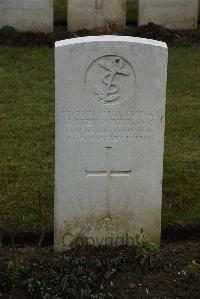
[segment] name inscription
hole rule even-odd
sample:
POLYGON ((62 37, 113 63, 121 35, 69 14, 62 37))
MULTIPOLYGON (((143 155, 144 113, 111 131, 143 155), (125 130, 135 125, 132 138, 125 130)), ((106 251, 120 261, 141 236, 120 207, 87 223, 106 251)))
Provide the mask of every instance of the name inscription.
POLYGON ((114 111, 110 110, 101 112, 88 110, 72 111, 70 110, 65 112, 65 127, 66 137, 68 141, 116 141, 114 142, 123 141, 131 142, 129 141, 135 141, 139 143, 148 143, 152 141, 152 133, 155 122, 158 116, 158 113, 151 113, 139 111, 114 111))

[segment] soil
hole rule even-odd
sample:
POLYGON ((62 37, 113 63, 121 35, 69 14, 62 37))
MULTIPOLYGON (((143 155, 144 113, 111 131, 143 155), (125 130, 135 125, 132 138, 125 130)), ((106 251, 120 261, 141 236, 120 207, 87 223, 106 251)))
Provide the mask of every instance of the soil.
POLYGON ((73 33, 67 32, 66 27, 62 26, 56 26, 53 33, 47 34, 26 32, 28 33, 17 33, 13 28, 9 27, 0 30, 0 44, 14 46, 44 46, 53 47, 55 41, 74 37, 92 35, 111 34, 124 35, 135 36, 152 39, 158 40, 166 42, 170 46, 182 46, 186 47, 196 45, 200 45, 200 26, 197 30, 177 31, 178 30, 173 31, 152 23, 147 24, 140 27, 127 26, 125 31, 122 32, 118 31, 105 29, 88 31, 89 30, 83 30, 73 33))
POLYGON ((0 251, 0 298, 6 299, 11 298, 16 299, 33 298, 31 299, 50 298, 64 298, 68 299, 91 298, 107 298, 124 299, 131 298, 176 299, 181 298, 200 299, 200 240, 192 240, 170 241, 164 240, 161 247, 160 259, 152 264, 141 265, 134 252, 134 248, 130 247, 108 248, 83 248, 69 251, 65 254, 54 254, 52 247, 38 249, 31 247, 16 246, 15 255, 16 263, 18 266, 18 271, 11 271, 11 251, 10 247, 4 246, 0 251), (50 291, 51 295, 46 294, 50 291), (88 287, 88 293, 85 291, 88 287))

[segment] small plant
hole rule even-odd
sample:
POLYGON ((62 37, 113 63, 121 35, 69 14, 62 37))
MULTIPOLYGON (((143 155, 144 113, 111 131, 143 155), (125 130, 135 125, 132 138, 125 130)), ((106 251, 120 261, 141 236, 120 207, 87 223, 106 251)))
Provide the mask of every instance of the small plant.
POLYGON ((184 270, 184 272, 185 274, 191 276, 189 277, 197 278, 199 277, 200 279, 200 264, 199 264, 194 261, 193 262, 186 266, 184 270))
POLYGON ((114 274, 114 273, 118 271, 120 267, 126 263, 127 259, 127 257, 125 256, 118 256, 116 257, 111 259, 110 261, 110 258, 107 262, 107 270, 104 276, 107 279, 111 279, 111 278, 114 274))
POLYGON ((8 264, 7 271, 9 277, 12 283, 12 287, 16 287, 15 286, 22 276, 24 272, 25 269, 24 266, 19 263, 19 262, 15 260, 16 261, 11 260, 8 264))
POLYGON ((7 38, 10 37, 15 37, 17 34, 16 30, 12 27, 10 26, 4 26, 0 31, 0 36, 7 38))
POLYGON ((160 249, 158 245, 145 239, 143 233, 136 235, 135 251, 136 249, 136 257, 139 262, 142 266, 147 264, 150 265, 158 261, 160 257, 160 249))

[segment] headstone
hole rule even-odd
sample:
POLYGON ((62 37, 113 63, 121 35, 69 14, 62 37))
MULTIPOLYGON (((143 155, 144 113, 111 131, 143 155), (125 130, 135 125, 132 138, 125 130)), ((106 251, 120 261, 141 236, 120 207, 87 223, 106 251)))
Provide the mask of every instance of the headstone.
POLYGON ((61 251, 84 242, 94 245, 116 245, 129 244, 134 240, 135 236, 143 230, 145 237, 150 240, 159 243, 160 239, 160 227, 162 192, 162 179, 164 136, 166 86, 167 70, 167 47, 165 43, 141 38, 113 36, 100 36, 98 37, 87 37, 71 39, 57 42, 55 51, 56 67, 56 162, 55 185, 55 249, 61 251))
POLYGON ((68 31, 74 31, 84 29, 106 28, 110 28, 122 29, 125 27, 126 17, 126 0, 108 0, 110 1, 104 0, 68 0, 68 31))
POLYGON ((53 0, 0 0, 0 28, 6 26, 10 26, 14 27, 17 31, 21 32, 25 32, 29 31, 34 32, 49 32, 53 31, 53 0))
POLYGON ((160 25, 170 29, 178 29, 182 30, 193 29, 197 28, 198 18, 198 4, 199 0, 139 0, 139 25, 147 24, 150 22, 160 25))

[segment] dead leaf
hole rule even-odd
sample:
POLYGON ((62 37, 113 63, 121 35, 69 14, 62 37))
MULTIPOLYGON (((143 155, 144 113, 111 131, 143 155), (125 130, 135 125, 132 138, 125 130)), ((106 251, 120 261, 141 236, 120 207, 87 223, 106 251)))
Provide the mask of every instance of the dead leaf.
POLYGON ((134 288, 136 287, 136 284, 133 282, 129 282, 129 288, 133 289, 134 288))

